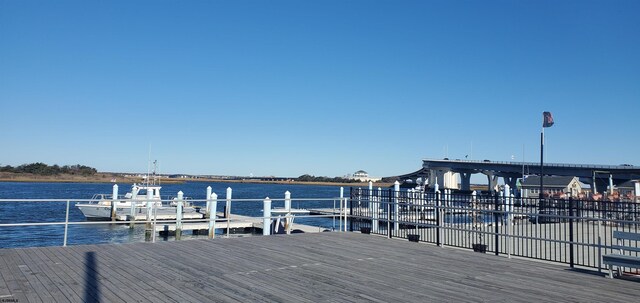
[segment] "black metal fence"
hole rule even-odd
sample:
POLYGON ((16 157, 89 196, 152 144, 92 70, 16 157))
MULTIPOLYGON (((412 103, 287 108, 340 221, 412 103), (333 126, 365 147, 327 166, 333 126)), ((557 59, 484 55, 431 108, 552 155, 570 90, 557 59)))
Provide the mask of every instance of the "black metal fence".
MULTIPOLYGON (((412 241, 421 241, 488 252, 566 263, 572 266, 580 266, 604 269, 601 256, 615 251, 610 247, 616 244, 612 236, 614 231, 640 232, 640 203, 569 199, 537 198, 516 198, 512 196, 494 195, 477 195, 473 193, 457 194, 445 190, 443 193, 352 188, 350 198, 350 229, 393 237, 406 238, 412 241)), ((623 245, 639 247, 637 240, 623 245)))

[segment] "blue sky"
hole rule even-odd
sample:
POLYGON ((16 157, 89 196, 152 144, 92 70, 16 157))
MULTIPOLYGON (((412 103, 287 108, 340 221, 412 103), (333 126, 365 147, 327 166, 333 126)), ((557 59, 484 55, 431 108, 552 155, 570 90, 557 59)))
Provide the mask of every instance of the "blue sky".
POLYGON ((423 158, 468 158, 502 161, 539 161, 539 142, 543 111, 551 111, 557 124, 545 130, 545 163, 639 164, 638 119, 640 115, 640 1, 16 1, 0 0, 0 165, 16 165, 35 162, 90 165, 101 171, 146 171, 148 156, 159 161, 162 173, 298 176, 304 174, 340 176, 362 169, 377 177, 402 174, 419 169, 423 158))

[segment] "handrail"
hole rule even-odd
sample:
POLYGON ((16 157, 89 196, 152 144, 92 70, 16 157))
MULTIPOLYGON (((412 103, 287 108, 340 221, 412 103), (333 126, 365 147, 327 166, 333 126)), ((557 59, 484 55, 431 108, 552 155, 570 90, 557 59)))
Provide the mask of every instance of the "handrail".
MULTIPOLYGON (((164 224, 193 223, 206 223, 211 221, 218 222, 232 222, 232 217, 211 219, 205 217, 198 219, 177 219, 162 220, 158 219, 158 211, 159 207, 155 204, 158 200, 153 200, 151 211, 152 215, 151 219, 139 220, 132 218, 128 220, 118 221, 75 221, 79 218, 70 219, 71 203, 78 204, 83 204, 96 201, 93 199, 10 199, 0 199, 0 206, 7 203, 66 203, 66 209, 64 215, 64 220, 29 222, 17 222, 22 218, 12 218, 12 222, 6 222, 6 215, 0 222, 0 228, 11 227, 46 226, 64 226, 63 246, 67 246, 68 234, 69 226, 94 225, 132 225, 148 224, 146 231, 151 230, 151 242, 155 242, 156 226, 160 221, 164 224)), ((332 197, 330 198, 289 198, 288 200, 298 204, 298 205, 310 202, 324 204, 329 208, 331 203, 343 199, 338 197, 332 197)), ((322 214, 316 215, 298 214, 294 215, 296 219, 320 218, 334 218, 343 216, 344 211, 336 212, 332 210, 331 214, 322 214)), ((178 202, 188 203, 192 205, 199 203, 203 204, 212 202, 223 203, 227 200, 223 198, 214 200, 210 199, 186 199, 178 200, 178 202)), ((263 199, 243 198, 229 199, 232 204, 256 202, 263 202, 263 199)), ((265 218, 262 216, 253 216, 260 211, 256 210, 252 211, 253 215, 245 215, 245 217, 254 219, 265 218)), ((144 202, 144 200, 136 199, 118 199, 119 202, 144 202)), ((275 198, 270 200, 277 203, 286 201, 288 199, 282 198, 275 198)), ((146 207, 133 204, 136 213, 141 209, 148 209, 146 207)), ((273 220, 283 217, 282 215, 271 215, 266 219, 273 220)), ((176 200, 159 200, 164 203, 176 202, 176 200)), ((166 206, 161 206, 162 209, 173 209, 166 206)), ((229 228, 225 236, 230 237, 229 228)), ((318 225, 318 229, 327 228, 318 225)), ((34 218, 27 218, 26 221, 31 220, 34 218)), ((294 211, 301 208, 292 208, 294 211)), ((238 216, 238 214, 232 214, 232 216, 238 216)), ((201 210, 205 206, 200 206, 201 210)), ((308 206, 306 209, 313 208, 308 206)))

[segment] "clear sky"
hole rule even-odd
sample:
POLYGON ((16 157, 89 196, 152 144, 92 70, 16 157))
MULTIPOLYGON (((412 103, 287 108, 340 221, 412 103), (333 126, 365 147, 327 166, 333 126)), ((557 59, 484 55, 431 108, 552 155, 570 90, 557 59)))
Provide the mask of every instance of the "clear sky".
POLYGON ((159 160, 161 173, 279 176, 341 176, 362 169, 374 176, 399 175, 420 169, 422 158, 452 158, 500 161, 539 161, 542 111, 552 111, 556 125, 546 129, 545 163, 640 164, 640 1, 330 1, 22 1, 0 0, 0 166, 42 162, 52 165, 84 164, 102 171, 146 171, 149 157, 159 160))

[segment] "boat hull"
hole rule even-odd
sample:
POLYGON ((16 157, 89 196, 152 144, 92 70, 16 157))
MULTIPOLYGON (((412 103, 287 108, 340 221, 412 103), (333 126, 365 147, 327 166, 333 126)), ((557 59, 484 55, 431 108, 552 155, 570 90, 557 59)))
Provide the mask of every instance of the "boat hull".
MULTIPOLYGON (((88 220, 111 220, 111 206, 107 205, 91 204, 79 204, 75 206, 77 206, 86 218, 88 220)), ((118 207, 116 212, 124 212, 125 208, 118 207)), ((126 206, 126 211, 131 208, 126 206)))

